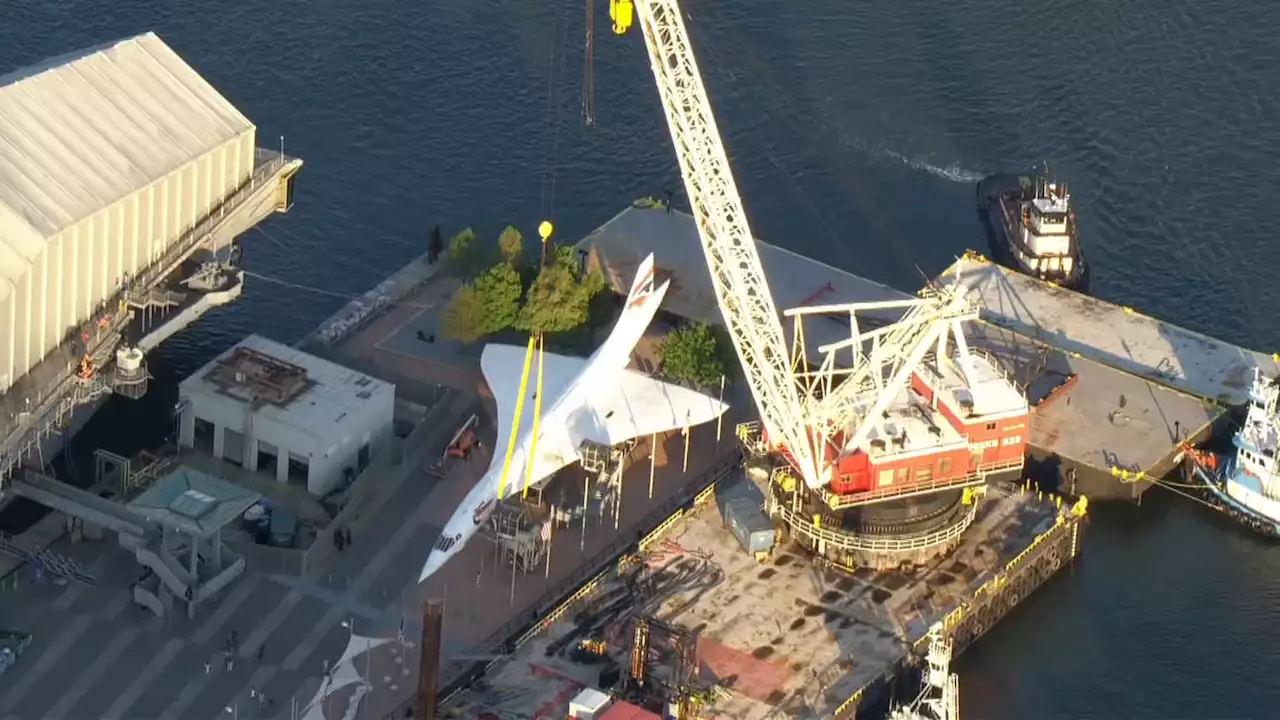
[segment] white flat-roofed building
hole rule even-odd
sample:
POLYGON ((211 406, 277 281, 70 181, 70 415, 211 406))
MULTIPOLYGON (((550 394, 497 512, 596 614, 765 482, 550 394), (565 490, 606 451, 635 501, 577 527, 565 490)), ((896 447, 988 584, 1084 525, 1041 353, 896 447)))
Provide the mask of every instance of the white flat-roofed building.
POLYGON ((254 471, 306 488, 312 495, 323 496, 362 471, 374 454, 384 449, 392 434, 395 397, 395 385, 253 334, 180 383, 180 444, 254 471))
POLYGON ((152 32, 58 57, 0 76, 0 394, 6 391, 54 349, 104 312, 129 279, 152 265, 190 229, 250 178, 255 166, 255 126, 152 32))

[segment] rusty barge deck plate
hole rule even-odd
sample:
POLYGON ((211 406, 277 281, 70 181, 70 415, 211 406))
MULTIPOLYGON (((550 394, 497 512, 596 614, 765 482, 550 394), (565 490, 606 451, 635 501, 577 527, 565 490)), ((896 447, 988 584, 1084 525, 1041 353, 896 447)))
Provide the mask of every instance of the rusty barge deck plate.
POLYGON ((859 570, 852 574, 816 567, 805 552, 781 547, 769 564, 759 564, 724 527, 717 502, 708 502, 668 526, 643 559, 654 582, 651 592, 631 596, 613 572, 589 596, 492 670, 483 683, 461 693, 444 713, 458 717, 563 717, 577 689, 598 686, 601 667, 615 663, 625 670, 631 643, 628 620, 645 613, 667 622, 698 630, 697 651, 700 681, 718 683, 730 692, 715 705, 715 716, 747 720, 764 719, 781 706, 797 711, 794 717, 830 717, 842 703, 889 672, 929 628, 967 600, 1054 525, 1057 509, 1031 492, 991 493, 958 549, 936 565, 910 574, 859 570), (609 646, 607 662, 582 662, 570 656, 581 640, 604 640, 609 646))

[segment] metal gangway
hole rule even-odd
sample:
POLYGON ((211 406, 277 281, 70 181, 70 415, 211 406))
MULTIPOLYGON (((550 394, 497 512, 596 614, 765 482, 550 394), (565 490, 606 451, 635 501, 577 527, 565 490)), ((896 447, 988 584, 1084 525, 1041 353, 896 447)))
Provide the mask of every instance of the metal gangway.
POLYGON ((12 478, 8 489, 16 496, 27 498, 44 506, 83 520, 103 528, 140 539, 146 536, 149 523, 120 503, 88 491, 77 488, 37 472, 28 469, 16 477, 12 478))
MULTIPOLYGON (((133 539, 135 544, 141 544, 148 535, 149 523, 119 503, 86 490, 79 489, 37 472, 28 469, 11 479, 7 491, 18 497, 23 497, 59 512, 133 539)), ((99 583, 94 576, 71 560, 45 549, 33 550, 24 546, 11 536, 0 533, 0 551, 55 575, 94 587, 99 583)))
POLYGON ((9 534, 0 531, 0 552, 29 564, 34 568, 38 568, 58 576, 93 587, 98 585, 99 580, 72 560, 52 552, 47 549, 33 550, 24 546, 9 534))

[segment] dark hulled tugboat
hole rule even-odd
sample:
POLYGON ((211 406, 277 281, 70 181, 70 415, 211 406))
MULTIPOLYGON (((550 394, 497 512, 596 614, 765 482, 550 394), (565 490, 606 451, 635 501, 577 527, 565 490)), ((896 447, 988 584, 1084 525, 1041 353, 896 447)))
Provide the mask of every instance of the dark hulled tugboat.
POLYGON ((1088 269, 1077 238, 1075 216, 1070 207, 1070 196, 1066 185, 1052 180, 1046 166, 1043 171, 1028 175, 993 175, 980 182, 977 189, 979 213, 986 225, 993 258, 1002 264, 1025 274, 1080 292, 1087 292, 1088 269))

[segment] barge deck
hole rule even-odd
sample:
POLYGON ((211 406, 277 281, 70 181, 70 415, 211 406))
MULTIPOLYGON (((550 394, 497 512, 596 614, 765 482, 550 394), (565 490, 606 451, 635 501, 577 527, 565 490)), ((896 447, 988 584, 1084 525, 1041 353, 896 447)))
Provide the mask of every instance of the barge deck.
MULTIPOLYGON (((714 486, 640 542, 636 556, 584 587, 575 603, 559 611, 518 641, 515 653, 495 665, 482 685, 458 693, 442 711, 457 717, 518 717, 563 716, 576 690, 601 684, 599 678, 630 667, 635 620, 655 620, 690 630, 697 669, 692 683, 713 688, 715 716, 747 720, 771 717, 781 708, 789 717, 847 717, 884 711, 891 693, 889 685, 922 655, 929 625, 941 621, 961 651, 1077 553, 1083 513, 1009 486, 993 489, 958 549, 942 560, 910 574, 859 569, 851 574, 816 564, 809 554, 783 545, 766 565, 747 554, 723 524, 714 486), (604 643, 605 652, 586 659, 578 649, 585 643, 604 643)), ((652 669, 653 677, 673 675, 674 667, 652 669)))
POLYGON ((1195 443, 1205 439, 1221 413, 1216 407, 1148 380, 1069 353, 996 326, 978 322, 966 333, 972 348, 992 354, 1026 392, 1033 409, 1028 442, 1031 447, 1025 473, 1044 487, 1073 496, 1082 494, 1092 499, 1137 499, 1154 482, 1177 469, 1179 439, 1195 443))
POLYGON ((972 254, 960 259, 938 278, 941 283, 955 282, 957 271, 966 287, 981 298, 982 318, 992 324, 1192 396, 1223 405, 1244 405, 1254 366, 1273 376, 1280 371, 1280 357, 1249 350, 1090 296, 1077 293, 996 265, 972 254))

